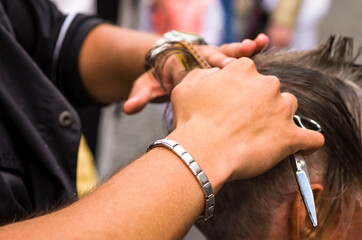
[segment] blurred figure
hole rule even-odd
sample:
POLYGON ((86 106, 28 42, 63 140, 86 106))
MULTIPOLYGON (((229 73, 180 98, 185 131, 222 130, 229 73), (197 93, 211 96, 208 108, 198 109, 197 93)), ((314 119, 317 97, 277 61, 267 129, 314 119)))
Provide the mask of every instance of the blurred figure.
POLYGON ((222 2, 219 0, 201 0, 197 1, 187 0, 148 0, 142 1, 140 19, 140 30, 143 30, 163 34, 171 30, 177 30, 200 35, 204 38, 207 43, 214 45, 220 45, 223 41, 224 29, 224 21, 225 17, 222 2))
POLYGON ((236 1, 240 13, 248 16, 244 27, 244 38, 252 38, 261 32, 265 32, 270 38, 270 47, 280 49, 285 48, 289 48, 297 50, 304 50, 313 47, 318 41, 318 25, 319 23, 329 10, 330 0, 322 0, 318 1, 310 0, 257 0, 256 1, 244 0, 236 1))
POLYGON ((318 24, 328 12, 330 5, 330 0, 321 0, 317 1, 313 0, 263 0, 263 6, 266 11, 272 15, 268 23, 266 34, 267 33, 269 35, 272 47, 281 48, 285 48, 285 47, 299 50, 303 50, 311 48, 318 42, 318 24))
POLYGON ((262 3, 264 9, 269 15, 266 32, 271 36, 270 41, 270 46, 276 48, 281 49, 287 47, 289 47, 292 43, 294 36, 298 15, 300 15, 300 7, 302 0, 264 0, 262 3))

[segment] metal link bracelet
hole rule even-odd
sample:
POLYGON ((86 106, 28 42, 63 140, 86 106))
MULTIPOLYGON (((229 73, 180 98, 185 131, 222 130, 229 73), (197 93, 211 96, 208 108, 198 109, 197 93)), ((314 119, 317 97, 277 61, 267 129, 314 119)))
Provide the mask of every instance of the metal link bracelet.
POLYGON ((205 196, 205 209, 201 215, 199 216, 198 220, 202 220, 206 221, 214 215, 215 198, 214 193, 211 185, 207 177, 201 168, 188 152, 181 146, 176 142, 172 140, 168 139, 160 139, 155 142, 148 147, 147 152, 156 147, 164 147, 169 149, 182 159, 184 163, 188 166, 192 173, 194 174, 201 186, 205 196))

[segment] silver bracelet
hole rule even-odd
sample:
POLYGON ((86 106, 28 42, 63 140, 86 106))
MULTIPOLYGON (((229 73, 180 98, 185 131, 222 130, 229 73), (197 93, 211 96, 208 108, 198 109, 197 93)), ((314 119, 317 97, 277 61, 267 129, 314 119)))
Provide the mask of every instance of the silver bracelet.
POLYGON ((155 142, 148 147, 147 152, 156 147, 165 147, 171 150, 180 157, 183 161, 189 168, 195 176, 200 184, 203 190, 205 197, 205 209, 201 215, 199 216, 198 220, 202 220, 206 221, 214 215, 215 198, 213 190, 211 185, 207 177, 195 160, 191 156, 187 151, 176 142, 172 140, 168 139, 160 139, 155 142))

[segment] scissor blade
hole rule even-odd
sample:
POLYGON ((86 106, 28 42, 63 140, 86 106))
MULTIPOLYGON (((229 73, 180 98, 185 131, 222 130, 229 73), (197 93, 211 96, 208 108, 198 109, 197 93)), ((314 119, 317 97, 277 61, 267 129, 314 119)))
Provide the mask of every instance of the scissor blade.
POLYGON ((300 189, 302 198, 307 211, 310 219, 314 227, 318 226, 317 225, 317 219, 315 205, 313 194, 309 180, 305 172, 300 170, 295 172, 295 174, 299 188, 300 189))

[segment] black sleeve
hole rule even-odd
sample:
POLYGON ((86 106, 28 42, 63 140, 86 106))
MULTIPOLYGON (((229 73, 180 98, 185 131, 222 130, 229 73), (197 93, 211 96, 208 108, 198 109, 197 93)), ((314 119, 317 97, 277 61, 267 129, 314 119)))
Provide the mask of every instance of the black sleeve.
POLYGON ((81 46, 83 41, 90 30, 103 21, 96 17, 83 15, 79 14, 75 16, 66 32, 64 40, 61 45, 59 56, 56 59, 56 64, 54 67, 54 51, 58 38, 60 32, 67 16, 60 13, 54 5, 47 0, 1 0, 7 13, 13 28, 15 35, 17 41, 25 50, 48 77, 74 105, 80 106, 89 104, 93 102, 86 91, 81 80, 78 67, 78 59, 81 46))

